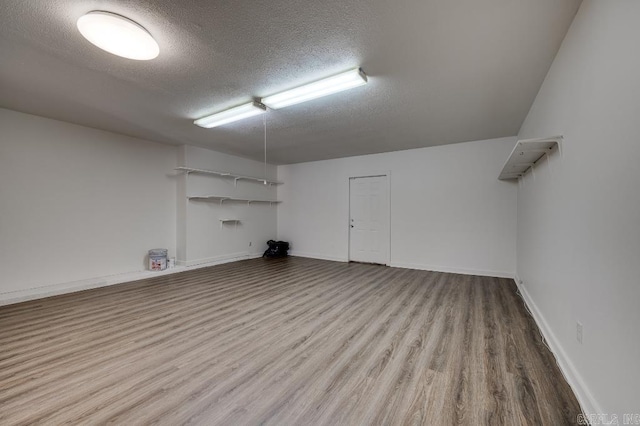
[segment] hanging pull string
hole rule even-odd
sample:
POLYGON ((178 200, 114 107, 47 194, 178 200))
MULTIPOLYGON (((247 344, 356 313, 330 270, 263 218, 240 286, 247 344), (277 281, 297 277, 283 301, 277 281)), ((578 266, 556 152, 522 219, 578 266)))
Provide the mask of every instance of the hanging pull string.
POLYGON ((267 185, 267 131, 266 114, 263 114, 264 139, 264 184, 267 185))

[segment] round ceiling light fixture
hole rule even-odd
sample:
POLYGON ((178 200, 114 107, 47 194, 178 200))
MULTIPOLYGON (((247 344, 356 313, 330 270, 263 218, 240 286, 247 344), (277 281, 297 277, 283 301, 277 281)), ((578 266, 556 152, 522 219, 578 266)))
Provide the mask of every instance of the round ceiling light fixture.
POLYGON ((113 13, 102 11, 92 11, 80 17, 77 22, 77 27, 81 34, 90 42, 96 46, 112 54, 126 58, 137 60, 148 60, 156 58, 159 54, 159 46, 152 36, 146 29, 130 19, 113 13))

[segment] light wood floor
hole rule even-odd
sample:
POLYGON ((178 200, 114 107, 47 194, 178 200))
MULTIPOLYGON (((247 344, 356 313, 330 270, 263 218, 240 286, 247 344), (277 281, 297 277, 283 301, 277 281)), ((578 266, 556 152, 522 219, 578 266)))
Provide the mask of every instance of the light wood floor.
POLYGON ((523 306, 512 280, 468 276, 296 258, 273 260, 255 259, 0 308, 0 425, 29 424, 188 424, 369 425, 375 424, 476 425, 550 425, 575 424, 579 406, 523 306))

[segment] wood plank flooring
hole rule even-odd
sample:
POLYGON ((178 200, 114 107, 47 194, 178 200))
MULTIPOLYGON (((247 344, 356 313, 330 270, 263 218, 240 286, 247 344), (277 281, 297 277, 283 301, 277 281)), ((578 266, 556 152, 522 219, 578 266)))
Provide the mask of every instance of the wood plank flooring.
POLYGON ((296 258, 249 260, 9 306, 0 307, 0 424, 153 424, 391 425, 556 425, 575 424, 580 408, 517 294, 513 280, 450 274, 296 258))

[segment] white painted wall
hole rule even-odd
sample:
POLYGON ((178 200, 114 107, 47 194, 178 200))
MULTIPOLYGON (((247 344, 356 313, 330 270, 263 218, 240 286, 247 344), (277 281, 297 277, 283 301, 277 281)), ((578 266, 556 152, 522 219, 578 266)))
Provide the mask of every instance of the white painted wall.
MULTIPOLYGON (((236 187, 233 179, 207 175, 192 174, 179 177, 178 215, 187 219, 178 225, 178 259, 181 264, 189 266, 199 264, 232 260, 261 255, 266 248, 266 241, 277 237, 276 205, 227 202, 222 203, 216 202, 188 201, 187 196, 219 195, 238 198, 276 200, 276 187, 253 181, 239 180, 236 187), (236 225, 229 224, 220 227, 219 218, 230 218, 239 219, 240 223, 236 225)), ((264 163, 224 154, 206 149, 190 146, 182 146, 179 150, 179 165, 195 168, 227 172, 247 176, 264 177, 264 163)), ((275 181, 276 167, 268 164, 267 171, 267 178, 275 181)))
POLYGON ((348 235, 349 177, 390 172, 391 232, 391 265, 395 266, 498 276, 512 276, 515 270, 516 184, 497 180, 498 175, 515 142, 515 138, 498 139, 355 157, 282 166, 278 167, 278 178, 286 183, 278 188, 278 196, 283 202, 278 209, 278 238, 291 242, 292 254, 344 261, 348 260, 348 235))
POLYGON ((144 270, 147 251, 151 248, 161 247, 168 248, 171 255, 175 255, 176 193, 175 179, 169 176, 176 163, 176 147, 151 142, 8 110, 0 108, 0 299, 10 298, 13 293, 40 292, 36 288, 144 270))
POLYGON ((532 304, 539 314, 539 320, 546 328, 585 410, 592 413, 617 414, 621 425, 623 421, 622 413, 640 413, 640 369, 638 365, 640 358, 640 253, 640 133, 640 58, 637 46, 640 39, 640 2, 629 0, 593 1, 585 0, 578 13, 520 132, 520 139, 563 134, 562 156, 555 156, 522 179, 518 193, 517 273, 532 304), (583 344, 578 343, 576 337, 576 320, 584 324, 583 344))
MULTIPOLYGON (((184 265, 190 266, 234 260, 259 255, 266 249, 266 240, 276 238, 276 206, 256 204, 188 202, 187 195, 225 195, 241 198, 276 199, 276 187, 241 180, 236 187, 231 179, 197 175, 184 176, 175 173, 173 169, 179 165, 260 177, 264 175, 264 164, 191 146, 178 147, 142 140, 4 109, 0 109, 0 286, 0 304, 116 283, 149 276, 143 272, 148 267, 146 254, 150 248, 164 247, 184 265), (218 218, 240 218, 239 226, 225 225, 221 230, 218 218)), ((275 179, 277 169, 269 164, 267 171, 269 179, 275 179)))

